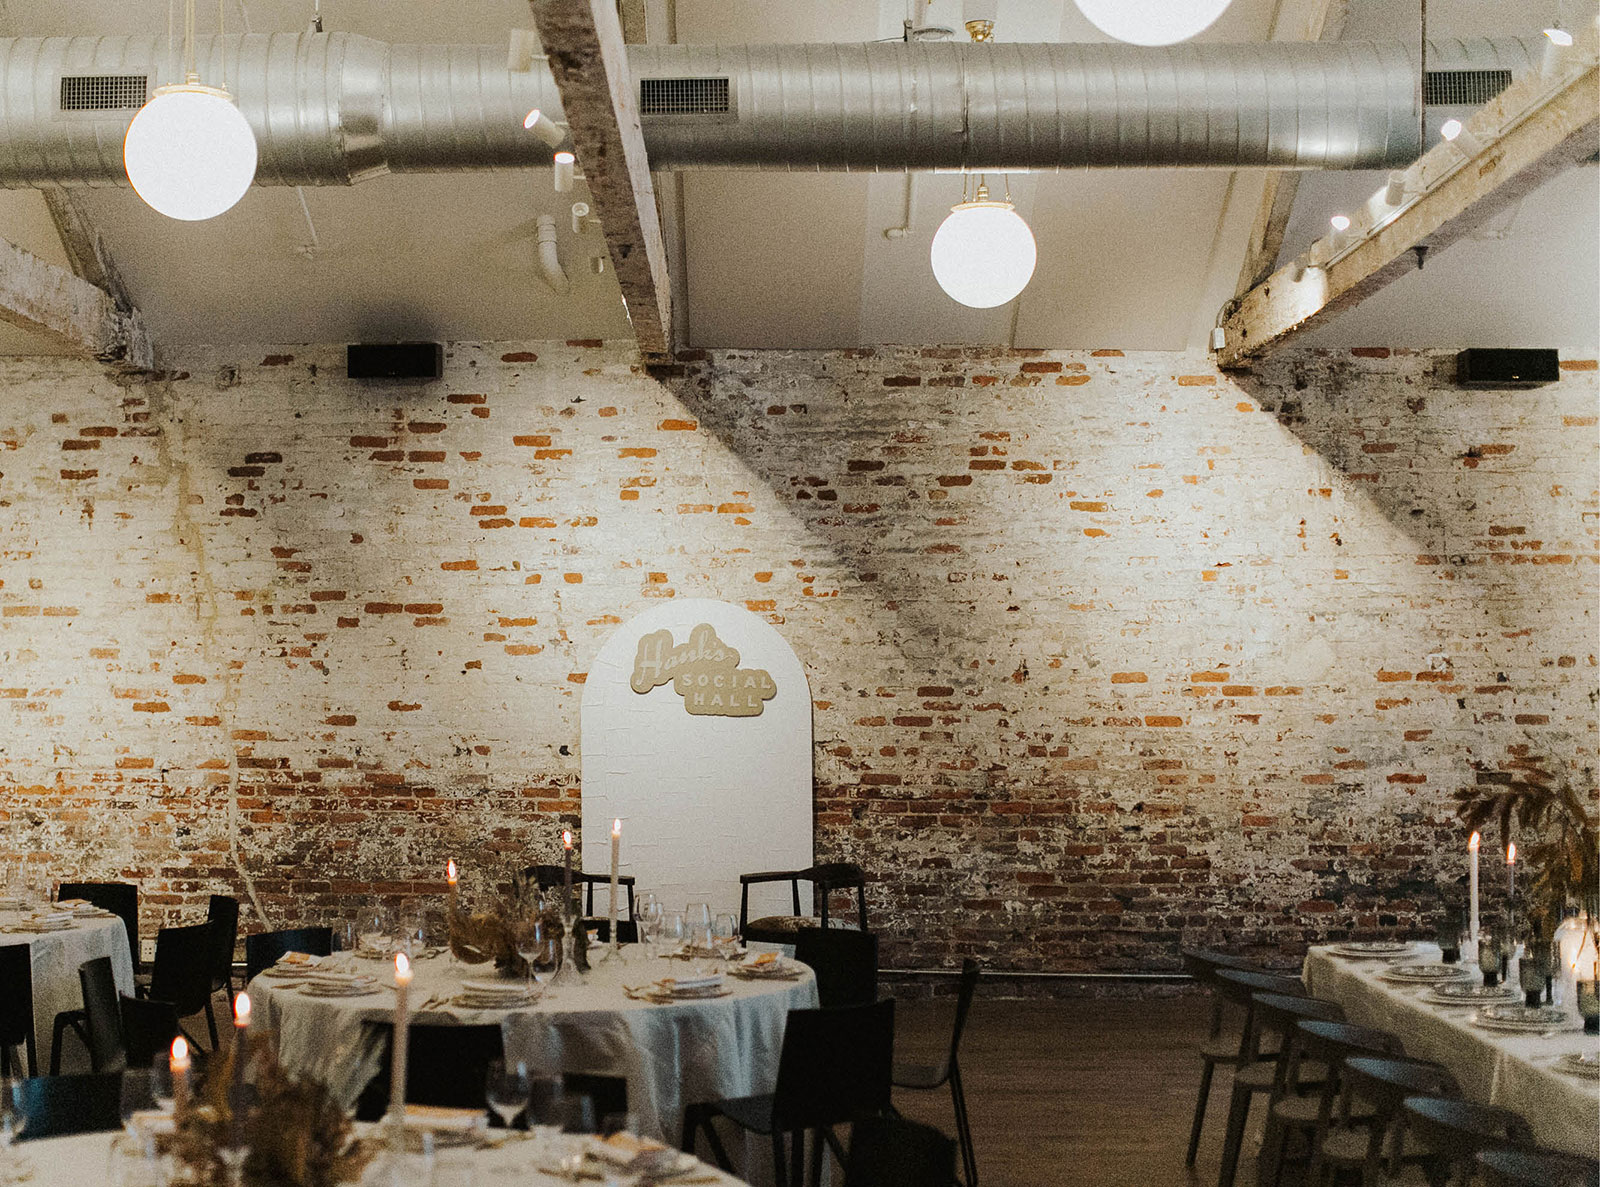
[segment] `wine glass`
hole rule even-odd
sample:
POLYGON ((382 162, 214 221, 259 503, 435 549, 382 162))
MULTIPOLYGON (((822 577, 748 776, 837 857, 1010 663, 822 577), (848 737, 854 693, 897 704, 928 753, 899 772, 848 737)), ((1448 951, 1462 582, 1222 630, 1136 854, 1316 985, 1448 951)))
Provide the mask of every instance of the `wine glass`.
POLYGON ((1500 945, 1494 933, 1485 929, 1480 930, 1478 952, 1478 963, 1483 976, 1483 984, 1487 987, 1493 987, 1498 984, 1500 971, 1500 945))
POLYGON ((513 1062, 497 1059, 489 1062, 486 1079, 486 1101, 491 1110, 499 1117, 504 1127, 510 1130, 516 1118, 528 1108, 531 1094, 531 1083, 526 1064, 520 1061, 513 1062))
POLYGON ((1463 929, 1459 910, 1449 909, 1442 912, 1438 917, 1436 925, 1436 938, 1441 951, 1441 958, 1444 963, 1458 963, 1461 958, 1460 942, 1463 929))
POLYGON ((690 937, 684 913, 680 911, 667 911, 663 913, 660 935, 670 954, 681 949, 690 937))
POLYGON ((737 952, 739 938, 738 917, 730 912, 718 913, 713 923, 713 934, 718 950, 733 956, 737 952))
POLYGON ((517 955, 524 961, 525 975, 525 987, 530 994, 536 981, 535 970, 536 962, 545 943, 545 925, 537 916, 525 916, 517 921, 513 929, 512 937, 517 955))
POLYGON ((554 927, 539 920, 537 936, 530 965, 534 980, 542 983, 548 980, 558 969, 561 957, 561 944, 554 927))
POLYGON ((654 957, 656 945, 661 937, 665 914, 663 905, 654 894, 646 894, 641 898, 638 910, 638 924, 640 940, 646 945, 648 955, 654 957))
POLYGON ((684 912, 684 916, 692 937, 698 937, 703 933, 709 941, 712 926, 713 916, 709 903, 703 902, 692 902, 687 905, 684 912))
POLYGON ((17 1095, 19 1083, 8 1079, 0 1079, 0 1170, 4 1170, 9 1178, 14 1167, 12 1147, 25 1128, 26 1118, 17 1095))
POLYGON ((388 912, 382 908, 374 908, 363 914, 359 922, 358 943, 359 950, 369 953, 382 953, 389 949, 393 933, 393 928, 388 912))

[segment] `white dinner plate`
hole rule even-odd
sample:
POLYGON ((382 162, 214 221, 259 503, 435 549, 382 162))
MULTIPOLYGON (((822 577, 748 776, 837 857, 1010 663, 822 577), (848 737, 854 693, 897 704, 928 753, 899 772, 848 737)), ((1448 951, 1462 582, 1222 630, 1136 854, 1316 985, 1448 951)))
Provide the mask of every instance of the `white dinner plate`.
POLYGON ((1568 1053, 1559 1057, 1555 1064, 1560 1070, 1590 1079, 1600 1079, 1600 1052, 1584 1052, 1580 1053, 1568 1053))
POLYGON ((375 985, 367 985, 311 982, 301 985, 298 990, 304 996, 320 998, 339 998, 374 995, 379 991, 375 985))
POLYGON ((1505 985, 1488 986, 1467 982, 1451 982, 1433 985, 1424 996, 1424 1000, 1440 1004, 1466 1006, 1512 1002, 1518 997, 1517 990, 1505 985))
POLYGON ((1337 955, 1355 958, 1386 958, 1408 954, 1414 950, 1415 944, 1410 941, 1359 941, 1338 943, 1330 946, 1329 951, 1337 955))
POLYGON ((1408 964, 1392 965, 1378 974, 1381 979, 1394 982, 1424 984, 1469 979, 1473 976, 1473 971, 1459 964, 1448 964, 1436 962, 1423 962, 1408 964))

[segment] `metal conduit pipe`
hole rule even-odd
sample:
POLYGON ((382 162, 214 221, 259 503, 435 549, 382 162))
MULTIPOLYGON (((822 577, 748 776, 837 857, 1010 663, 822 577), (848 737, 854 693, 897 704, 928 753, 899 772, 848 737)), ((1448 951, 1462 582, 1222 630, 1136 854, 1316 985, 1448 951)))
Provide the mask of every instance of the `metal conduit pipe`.
MULTIPOLYGON (((640 86, 655 88, 642 120, 652 167, 894 171, 1163 167, 1387 168, 1411 162, 1424 147, 1415 63, 1404 45, 1364 43, 1188 44, 1156 48, 1107 44, 914 44, 628 47, 640 86)), ((549 148, 521 123, 532 107, 562 120, 559 95, 546 65, 511 74, 501 47, 386 44, 350 33, 202 36, 196 46, 203 80, 227 85, 257 135, 259 185, 349 184, 384 173, 520 169, 549 164, 549 148)), ((121 145, 133 107, 63 110, 63 79, 143 78, 150 89, 178 80, 178 67, 161 36, 0 38, 0 187, 126 184, 121 145)), ((1528 41, 1480 41, 1430 45, 1429 69, 1536 69, 1538 48, 1528 41)))

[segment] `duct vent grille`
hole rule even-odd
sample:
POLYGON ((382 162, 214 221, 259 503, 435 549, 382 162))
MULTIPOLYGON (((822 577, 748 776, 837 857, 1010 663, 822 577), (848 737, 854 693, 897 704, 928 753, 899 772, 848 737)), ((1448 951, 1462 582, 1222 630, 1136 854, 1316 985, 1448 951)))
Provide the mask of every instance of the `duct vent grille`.
POLYGON ((1511 84, 1513 76, 1510 70, 1485 69, 1475 70, 1430 71, 1425 75, 1424 104, 1428 106, 1481 106, 1498 95, 1511 84))
POLYGON ((730 80, 726 77, 689 77, 683 78, 647 77, 640 80, 640 110, 642 116, 725 116, 731 114, 730 80))
POLYGON ((60 81, 60 111, 105 111, 141 108, 146 103, 148 80, 146 74, 125 75, 63 76, 60 81))

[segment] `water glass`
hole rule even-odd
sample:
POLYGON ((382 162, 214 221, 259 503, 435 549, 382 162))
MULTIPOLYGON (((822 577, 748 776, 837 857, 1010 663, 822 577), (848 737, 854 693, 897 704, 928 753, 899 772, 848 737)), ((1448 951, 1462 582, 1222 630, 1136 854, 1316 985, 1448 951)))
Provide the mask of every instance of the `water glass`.
POLYGON ((382 908, 374 908, 363 914, 358 924, 358 945, 360 950, 375 953, 385 952, 390 949, 394 931, 389 912, 382 908))
POLYGON ((1525 995, 1525 1005, 1533 1007, 1541 1004, 1548 977, 1550 964, 1550 945, 1543 941, 1528 941, 1519 964, 1519 983, 1525 995))
POLYGON ((690 936, 684 913, 680 911, 669 911, 663 913, 660 935, 669 952, 681 949, 690 936))
POLYGON ((1500 949, 1497 937, 1486 929, 1480 930, 1478 952, 1478 963, 1483 976, 1483 984, 1487 987, 1498 986, 1501 966, 1500 949))
POLYGON ((169 1181, 168 1168, 158 1153, 154 1141, 145 1141, 129 1135, 118 1135, 111 1143, 108 1153, 107 1179, 111 1187, 164 1187, 169 1181))
POLYGON ((1461 939, 1463 931, 1460 912, 1456 910, 1446 910, 1439 915, 1436 926, 1436 939, 1441 951, 1441 958, 1444 963, 1458 963, 1461 957, 1461 939))
POLYGON ((640 900, 638 910, 638 924, 640 940, 646 945, 648 955, 655 955, 655 946, 661 938, 665 915, 664 907, 654 894, 645 894, 640 900))
POLYGON ((565 1114, 565 1098, 561 1079, 535 1079, 530 1082, 530 1088, 526 1112, 526 1122, 534 1139, 536 1151, 549 1145, 561 1132, 565 1114))
POLYGON ((713 917, 709 902, 692 902, 687 905, 684 912, 685 921, 693 932, 697 933, 702 930, 709 934, 712 925, 713 917))
POLYGON ((713 923, 713 935, 719 949, 725 951, 737 949, 739 936, 739 927, 738 916, 730 912, 725 912, 717 915, 713 923))
POLYGON ((531 1083, 526 1064, 497 1059, 490 1062, 487 1069, 485 1098, 489 1107, 500 1119, 505 1128, 512 1128, 514 1120, 528 1108, 531 1094, 531 1083))

